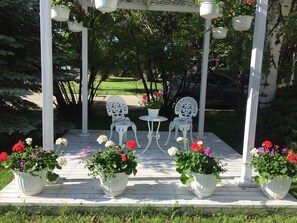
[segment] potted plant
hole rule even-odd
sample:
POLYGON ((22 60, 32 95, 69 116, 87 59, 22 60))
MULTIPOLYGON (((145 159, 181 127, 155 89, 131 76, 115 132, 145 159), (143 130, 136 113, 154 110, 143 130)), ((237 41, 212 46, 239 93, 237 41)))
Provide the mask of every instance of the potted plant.
POLYGON ((115 11, 117 7, 118 0, 95 0, 95 8, 99 10, 104 13, 106 12, 109 13, 115 11))
POLYGON ((16 144, 12 148, 12 152, 9 156, 5 151, 0 154, 0 164, 5 168, 12 170, 14 174, 16 183, 21 192, 26 195, 35 195, 40 193, 43 189, 45 185, 47 180, 52 181, 56 180, 58 178, 58 174, 57 174, 52 171, 56 168, 61 170, 61 166, 66 164, 65 158, 59 158, 59 155, 63 153, 62 150, 58 156, 57 152, 61 146, 67 146, 67 140, 62 138, 58 139, 59 147, 57 151, 51 150, 45 150, 39 146, 32 146, 32 138, 27 138, 24 144, 21 140, 16 144))
POLYGON ((60 22, 64 22, 68 21, 69 17, 70 11, 69 7, 71 4, 69 0, 52 0, 51 2, 52 6, 51 11, 51 18, 56 21, 60 22))
POLYGON ((153 118, 157 117, 160 109, 162 105, 163 101, 163 94, 160 92, 156 91, 154 92, 153 93, 151 97, 150 97, 146 94, 143 95, 141 99, 142 100, 141 104, 145 106, 148 110, 148 115, 153 118))
MULTIPOLYGON (((189 145, 189 140, 185 139, 188 146, 187 151, 178 151, 177 147, 172 147, 168 149, 169 156, 176 156, 176 171, 181 174, 180 179, 182 183, 187 185, 189 184, 194 194, 201 198, 208 197, 212 195, 215 190, 217 181, 220 180, 220 174, 227 170, 223 167, 227 164, 222 163, 220 159, 214 157, 214 154, 210 147, 206 148, 205 149, 203 141, 197 139, 191 146, 191 151, 189 145)), ((178 137, 177 140, 180 144, 181 149, 184 140, 182 137, 178 137)))
POLYGON ((282 148, 277 145, 273 145, 271 141, 267 140, 263 142, 261 147, 252 149, 251 152, 253 158, 251 162, 246 165, 252 166, 259 175, 255 177, 255 181, 261 186, 262 191, 267 197, 275 199, 281 199, 285 197, 290 189, 292 178, 296 177, 297 173, 297 157, 292 149, 282 148))
POLYGON ((212 26, 211 24, 212 35, 214 39, 222 39, 226 38, 230 21, 230 17, 226 16, 220 16, 216 18, 212 19, 212 26))
POLYGON ((256 7, 255 9, 255 4, 253 0, 247 0, 246 3, 242 4, 240 4, 236 7, 235 8, 230 10, 230 14, 231 12, 234 17, 232 19, 233 29, 237 31, 246 31, 250 29, 255 13, 256 7))
POLYGON ((78 1, 75 0, 71 5, 70 8, 70 12, 69 21, 67 22, 68 28, 70 31, 75 32, 81 32, 84 24, 85 25, 86 25, 88 16, 85 10, 78 1))
POLYGON ((136 148, 137 144, 136 142, 132 140, 128 141, 126 145, 115 146, 114 142, 110 141, 105 135, 100 135, 97 140, 99 144, 105 143, 106 150, 99 149, 93 152, 90 146, 86 147, 83 151, 84 156, 83 160, 85 163, 85 167, 90 171, 90 175, 94 177, 94 178, 98 176, 100 180, 101 187, 106 195, 112 197, 117 196, 122 194, 126 188, 129 176, 132 172, 135 175, 137 172, 137 160, 134 148, 136 148))

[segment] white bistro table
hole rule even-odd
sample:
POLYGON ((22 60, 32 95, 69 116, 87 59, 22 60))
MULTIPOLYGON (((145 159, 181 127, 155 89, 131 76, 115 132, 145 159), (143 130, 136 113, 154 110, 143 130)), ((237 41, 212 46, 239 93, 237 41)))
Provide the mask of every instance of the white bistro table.
POLYGON ((145 149, 142 153, 143 154, 149 147, 152 141, 152 138, 155 137, 156 139, 156 143, 160 150, 164 152, 165 154, 165 152, 160 146, 158 141, 160 137, 159 131, 160 123, 168 120, 166 117, 160 116, 155 117, 151 117, 147 115, 143 116, 140 116, 139 119, 145 121, 147 121, 148 125, 148 134, 147 136, 149 140, 148 144, 145 149), (154 122, 157 122, 157 128, 154 135, 154 122))

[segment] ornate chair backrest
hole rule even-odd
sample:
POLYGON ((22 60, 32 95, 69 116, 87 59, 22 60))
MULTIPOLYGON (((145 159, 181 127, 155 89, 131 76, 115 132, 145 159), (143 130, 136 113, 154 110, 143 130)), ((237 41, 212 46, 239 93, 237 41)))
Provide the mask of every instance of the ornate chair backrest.
POLYGON ((195 99, 191 97, 182 97, 177 103, 174 111, 176 115, 179 115, 173 120, 179 121, 183 121, 191 123, 192 122, 192 118, 196 116, 198 111, 198 105, 195 99))
POLYGON ((112 117, 112 123, 122 121, 128 121, 131 120, 127 117, 124 116, 128 114, 128 107, 124 99, 119 96, 110 96, 107 101, 106 104, 106 108, 108 115, 112 117))

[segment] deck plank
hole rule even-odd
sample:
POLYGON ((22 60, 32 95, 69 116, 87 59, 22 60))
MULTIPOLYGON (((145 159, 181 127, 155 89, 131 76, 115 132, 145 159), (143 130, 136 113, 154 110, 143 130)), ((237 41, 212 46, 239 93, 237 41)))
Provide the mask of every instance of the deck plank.
MULTIPOLYGON (((79 137, 80 130, 70 130, 64 137, 68 139, 68 145, 65 149, 64 155, 67 159, 68 163, 62 170, 56 170, 60 175, 59 181, 55 184, 48 184, 41 194, 33 196, 25 196, 20 193, 14 181, 13 181, 0 192, 0 205, 12 204, 13 205, 33 205, 60 206, 64 205, 75 206, 81 205, 86 206, 115 206, 119 205, 124 206, 146 205, 161 206, 170 206, 183 205, 207 207, 255 207, 259 208, 274 207, 280 207, 297 208, 297 200, 288 194, 283 200, 273 200, 269 199, 263 195, 259 187, 247 188, 238 186, 234 179, 240 176, 241 166, 241 156, 229 146, 212 133, 206 133, 206 138, 203 139, 206 146, 210 146, 214 151, 216 156, 220 157, 228 164, 226 173, 222 174, 222 180, 218 184, 214 194, 208 198, 200 199, 192 193, 188 186, 182 185, 179 180, 179 175, 175 170, 175 163, 174 158, 162 152, 157 146, 155 142, 152 142, 151 147, 142 155, 147 142, 146 131, 138 131, 139 141, 143 149, 137 149, 138 163, 138 171, 136 176, 130 176, 127 188, 123 195, 116 198, 107 197, 99 187, 99 180, 91 178, 88 174, 88 170, 84 168, 84 164, 81 162, 82 150, 85 146, 90 145, 95 149, 99 147, 96 141, 97 137, 102 134, 108 135, 109 131, 105 130, 92 130, 89 137, 79 137)), ((167 132, 161 132, 160 145, 163 145, 167 137, 167 132)), ((168 147, 174 146, 178 147, 178 144, 172 140, 168 147)), ((128 131, 128 138, 133 140, 133 133, 128 131)), ((114 142, 118 142, 115 134, 114 142)))

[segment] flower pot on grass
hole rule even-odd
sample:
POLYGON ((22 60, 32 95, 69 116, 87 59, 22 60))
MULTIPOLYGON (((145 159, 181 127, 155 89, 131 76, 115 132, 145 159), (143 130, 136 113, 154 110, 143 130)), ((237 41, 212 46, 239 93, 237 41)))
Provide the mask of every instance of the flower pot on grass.
POLYGON ((61 22, 65 22, 69 20, 70 11, 69 7, 61 5, 56 5, 51 8, 51 18, 56 21, 61 22))

